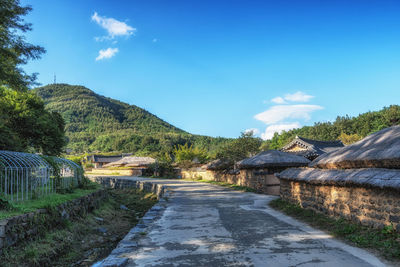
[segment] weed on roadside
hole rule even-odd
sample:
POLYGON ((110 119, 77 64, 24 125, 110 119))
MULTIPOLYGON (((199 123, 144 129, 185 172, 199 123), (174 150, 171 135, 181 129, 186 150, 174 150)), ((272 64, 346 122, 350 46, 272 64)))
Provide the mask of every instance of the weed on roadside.
POLYGON ((359 247, 371 249, 376 251, 387 259, 392 260, 400 260, 400 233, 396 232, 393 225, 386 226, 380 230, 361 225, 342 218, 337 219, 308 209, 304 209, 298 205, 290 203, 281 199, 277 199, 270 202, 270 206, 285 213, 309 224, 314 227, 318 228, 327 232, 338 238, 347 241, 351 244, 359 247))

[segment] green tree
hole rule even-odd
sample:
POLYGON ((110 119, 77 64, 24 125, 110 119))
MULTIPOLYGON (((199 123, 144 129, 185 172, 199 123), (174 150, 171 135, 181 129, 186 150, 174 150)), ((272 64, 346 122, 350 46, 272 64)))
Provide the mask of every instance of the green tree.
POLYGON ((198 148, 191 145, 190 146, 186 143, 185 145, 178 145, 174 147, 173 153, 175 157, 175 162, 181 165, 185 165, 187 167, 193 163, 205 163, 207 159, 207 151, 203 149, 198 148))
POLYGON ((260 148, 262 144, 262 139, 254 137, 252 132, 248 133, 242 133, 239 138, 233 140, 220 148, 216 156, 217 158, 231 160, 229 161, 235 162, 243 159, 249 157, 253 156, 259 152, 260 152, 260 148))
POLYGON ((16 91, 2 87, 0 87, 0 150, 9 150, 33 152, 40 152, 49 155, 56 155, 60 154, 65 143, 64 132, 64 121, 59 113, 46 111, 43 102, 36 94, 29 91, 25 92, 16 91))
POLYGON ((45 52, 44 48, 36 45, 33 45, 25 41, 25 37, 20 34, 32 30, 31 23, 26 23, 22 17, 29 13, 33 9, 29 6, 22 7, 19 0, 1 0, 0 3, 0 85, 4 85, 15 90, 22 91, 27 90, 29 86, 34 84, 36 78, 36 74, 29 75, 22 70, 21 65, 25 64, 32 59, 38 59, 45 52))
POLYGON ((338 139, 342 141, 343 144, 348 145, 352 144, 362 139, 362 137, 357 134, 349 134, 349 135, 343 132, 342 132, 338 138, 338 139))

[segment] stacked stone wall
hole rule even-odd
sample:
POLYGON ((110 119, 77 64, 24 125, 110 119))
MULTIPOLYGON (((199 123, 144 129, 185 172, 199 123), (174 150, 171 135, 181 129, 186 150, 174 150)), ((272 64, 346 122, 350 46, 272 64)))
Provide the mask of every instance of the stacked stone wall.
POLYGON ((88 178, 92 181, 100 184, 108 188, 119 189, 130 188, 134 188, 155 194, 159 200, 165 192, 165 187, 159 184, 148 181, 140 181, 131 179, 127 179, 122 177, 116 177, 96 176, 89 176, 88 178))
POLYGON ((88 213, 99 207, 101 201, 107 197, 107 191, 102 189, 87 195, 79 198, 62 204, 50 210, 46 209, 41 209, 28 213, 1 220, 0 223, 0 254, 3 250, 1 249, 14 245, 23 240, 26 240, 34 237, 60 224, 63 220, 76 218, 84 216, 88 213))
POLYGON ((187 179, 201 179, 213 181, 222 182, 248 187, 254 189, 258 192, 266 194, 275 195, 279 195, 279 186, 280 182, 278 178, 276 178, 272 171, 267 169, 243 169, 236 172, 231 173, 224 171, 202 170, 182 170, 181 172, 182 178, 187 179))
POLYGON ((89 171, 93 174, 95 174, 102 175, 100 174, 109 175, 115 175, 115 174, 127 176, 142 176, 143 172, 142 169, 105 169, 101 168, 95 169, 96 168, 92 169, 89 171))
POLYGON ((374 187, 357 187, 313 184, 291 180, 281 179, 280 188, 280 194, 281 198, 292 203, 298 204, 304 208, 311 209, 317 212, 326 214, 333 217, 341 217, 366 226, 377 228, 382 228, 386 225, 392 225, 400 232, 400 192, 389 189, 382 189, 374 187))

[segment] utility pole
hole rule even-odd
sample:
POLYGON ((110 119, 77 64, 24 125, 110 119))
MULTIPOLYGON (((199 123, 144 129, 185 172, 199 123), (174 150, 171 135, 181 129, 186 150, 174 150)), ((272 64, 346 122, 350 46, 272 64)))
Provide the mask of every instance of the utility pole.
POLYGON ((54 74, 54 84, 56 84, 56 74, 54 74))

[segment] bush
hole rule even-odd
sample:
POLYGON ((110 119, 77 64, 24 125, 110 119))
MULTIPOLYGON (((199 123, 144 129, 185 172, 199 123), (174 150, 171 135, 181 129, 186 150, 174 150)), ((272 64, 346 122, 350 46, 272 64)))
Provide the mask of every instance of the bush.
POLYGON ((172 178, 176 178, 176 174, 174 168, 171 163, 165 162, 157 162, 152 164, 151 164, 146 171, 149 176, 155 177, 172 178))
POLYGON ((207 151, 203 149, 201 149, 197 147, 193 147, 193 145, 189 146, 186 142, 185 145, 178 145, 174 147, 173 153, 175 157, 175 162, 180 166, 186 167, 191 166, 191 165, 200 163, 202 164, 206 162, 208 157, 207 156, 207 151))
POLYGON ((223 159, 228 160, 234 162, 241 160, 245 158, 253 156, 259 152, 260 152, 260 148, 262 144, 262 140, 260 138, 254 137, 252 132, 248 133, 242 133, 240 137, 221 147, 218 151, 216 157, 219 159, 223 159))
POLYGON ((146 176, 158 177, 171 178, 176 178, 176 174, 173 165, 172 166, 173 160, 169 153, 165 153, 157 157, 157 161, 154 163, 149 165, 144 174, 146 176))

